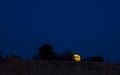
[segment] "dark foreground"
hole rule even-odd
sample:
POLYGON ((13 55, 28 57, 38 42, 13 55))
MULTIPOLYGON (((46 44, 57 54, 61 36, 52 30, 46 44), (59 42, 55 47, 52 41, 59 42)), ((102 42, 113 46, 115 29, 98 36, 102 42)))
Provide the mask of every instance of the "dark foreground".
POLYGON ((69 61, 57 61, 53 60, 49 61, 36 61, 28 60, 30 61, 22 60, 11 60, 4 62, 0 62, 0 75, 120 75, 120 64, 109 64, 111 63, 107 64, 98 62, 94 63, 96 62, 81 62, 77 63, 79 62, 69 61))

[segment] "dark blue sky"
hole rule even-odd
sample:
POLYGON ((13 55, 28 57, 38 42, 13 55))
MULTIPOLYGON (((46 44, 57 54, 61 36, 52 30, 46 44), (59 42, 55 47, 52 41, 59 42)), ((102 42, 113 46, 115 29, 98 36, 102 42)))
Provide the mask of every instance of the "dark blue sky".
POLYGON ((69 49, 73 51, 74 52, 80 53, 83 57, 86 56, 90 56, 101 55, 105 58, 106 62, 107 60, 116 61, 120 61, 120 9, 120 1, 118 0, 66 0, 8 0, 0 2, 0 48, 4 54, 2 55, 13 54, 19 55, 25 58, 31 58, 33 54, 37 53, 37 49, 43 44, 46 43, 50 43, 52 46, 54 51, 58 53, 60 53, 64 51, 69 49))

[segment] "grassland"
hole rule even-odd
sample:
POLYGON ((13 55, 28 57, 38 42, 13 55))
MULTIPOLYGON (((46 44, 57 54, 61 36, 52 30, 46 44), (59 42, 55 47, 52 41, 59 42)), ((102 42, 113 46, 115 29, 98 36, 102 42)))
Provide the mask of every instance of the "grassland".
POLYGON ((47 60, 24 60, 18 59, 14 59, 12 60, 8 60, 3 62, 2 60, 0 63, 0 75, 120 75, 120 64, 105 63, 101 62, 81 62, 69 61, 47 60))

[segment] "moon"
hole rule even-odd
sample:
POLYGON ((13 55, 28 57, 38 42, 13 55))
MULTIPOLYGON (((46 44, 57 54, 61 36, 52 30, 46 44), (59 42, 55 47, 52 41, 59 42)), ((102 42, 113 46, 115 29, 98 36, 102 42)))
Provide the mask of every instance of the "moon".
POLYGON ((73 55, 73 60, 77 61, 78 62, 82 61, 81 60, 81 59, 80 55, 76 54, 73 55))

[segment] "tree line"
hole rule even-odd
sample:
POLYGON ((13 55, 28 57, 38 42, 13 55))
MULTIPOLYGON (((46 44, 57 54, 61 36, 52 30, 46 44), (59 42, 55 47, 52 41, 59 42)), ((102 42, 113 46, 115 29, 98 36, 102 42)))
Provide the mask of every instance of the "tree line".
MULTIPOLYGON (((74 53, 73 54, 72 50, 67 50, 61 54, 56 54, 54 50, 53 52, 52 46, 49 44, 44 44, 39 48, 38 49, 38 54, 32 57, 34 58, 31 59, 37 60, 35 59, 40 60, 61 60, 65 61, 63 60, 69 61, 73 61, 73 57, 74 53)), ((104 62, 104 58, 101 56, 92 56, 94 57, 82 58, 81 57, 81 61, 85 61, 90 62, 88 61, 93 62, 104 62)), ((12 58, 21 58, 19 56, 11 55, 11 56, 8 57, 12 58)), ((0 50, 0 60, 4 60, 2 58, 2 54, 0 50)))
MULTIPOLYGON (((56 54, 53 50, 51 45, 49 44, 44 44, 39 48, 38 49, 38 56, 40 59, 47 60, 62 60, 73 61, 73 57, 74 53, 70 50, 67 50, 63 53, 59 55, 56 54)), ((101 56, 93 56, 91 57, 85 58, 81 58, 81 61, 86 61, 99 62, 104 62, 104 58, 101 56)))

